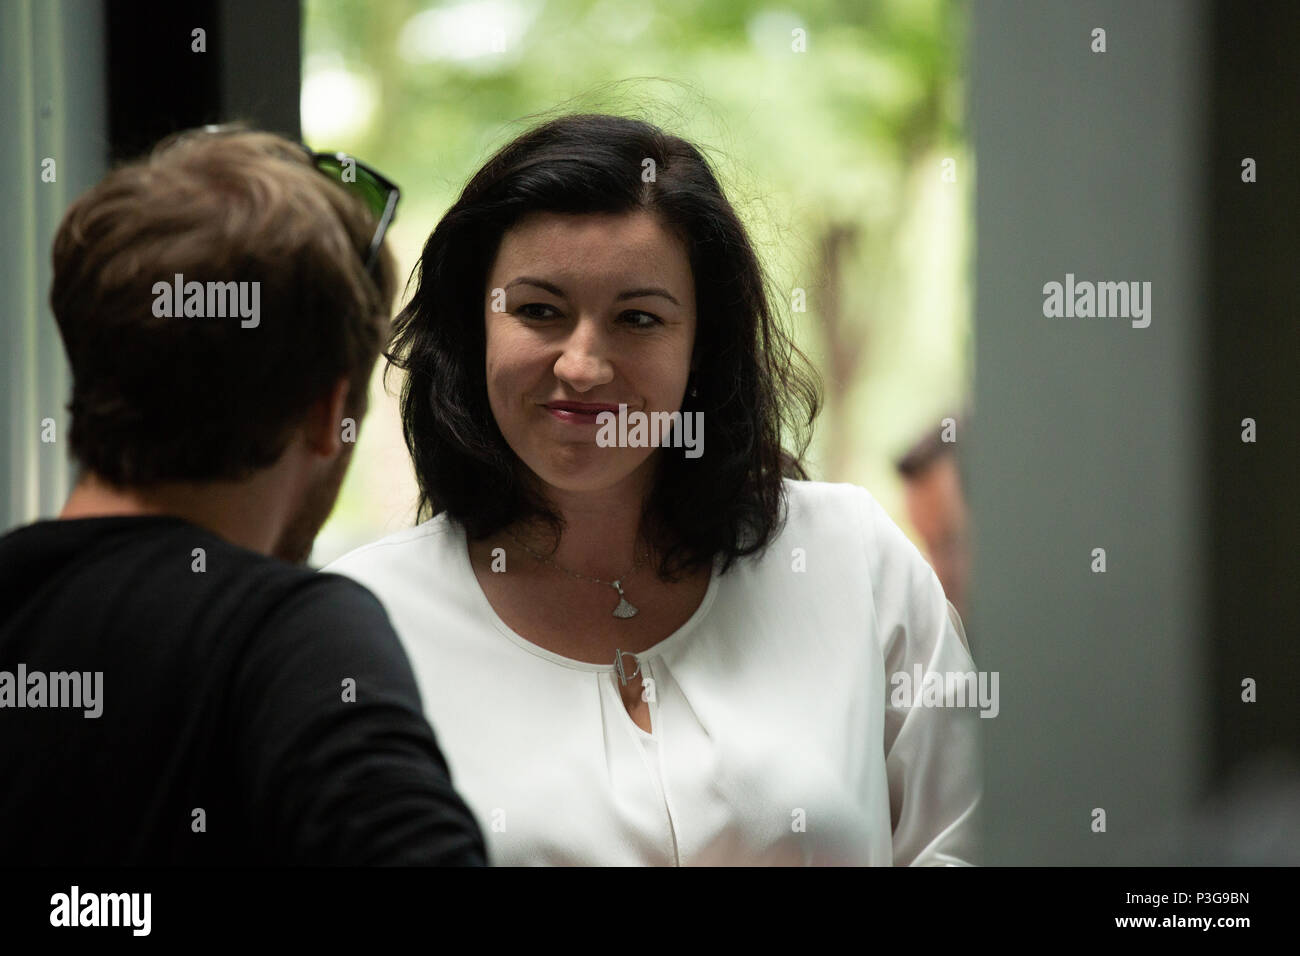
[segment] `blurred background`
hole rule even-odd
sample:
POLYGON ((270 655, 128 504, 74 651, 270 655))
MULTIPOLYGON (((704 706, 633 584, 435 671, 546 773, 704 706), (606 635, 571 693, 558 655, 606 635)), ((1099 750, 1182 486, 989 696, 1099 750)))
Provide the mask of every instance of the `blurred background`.
MULTIPOLYGON (((978 667, 1001 674, 1001 714, 986 724, 985 863, 1300 862, 1296 761, 1300 759, 1300 576, 1296 262, 1300 259, 1298 146, 1300 4, 1137 0, 825 0, 809 3, 595 0, 305 0, 0 1, 0 200, 9 212, 0 259, 0 500, 5 528, 58 513, 72 478, 61 444, 40 441, 45 419, 66 430, 67 375, 48 305, 50 242, 66 205, 108 169, 178 128, 239 119, 366 159, 401 185, 404 194, 390 238, 404 274, 470 174, 499 146, 557 109, 615 112, 646 119, 693 141, 709 157, 756 241, 790 330, 821 371, 828 401, 812 445, 812 476, 867 486, 929 558, 965 620, 978 667), (1151 326, 1136 330, 1125 320, 1045 318, 1043 284, 1078 280, 1151 282, 1151 326), (42 160, 57 158, 57 179, 42 180, 42 160)), ((316 566, 414 521, 415 486, 381 363, 352 469, 312 559, 316 566)))

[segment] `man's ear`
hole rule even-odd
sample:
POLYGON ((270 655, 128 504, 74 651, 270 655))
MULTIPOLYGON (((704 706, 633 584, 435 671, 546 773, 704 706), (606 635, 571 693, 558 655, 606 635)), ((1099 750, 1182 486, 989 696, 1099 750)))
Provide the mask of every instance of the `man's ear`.
MULTIPOLYGON (((308 449, 325 457, 332 457, 342 451, 346 400, 351 386, 349 380, 345 377, 337 380, 329 392, 311 405, 304 426, 304 436, 308 449)), ((350 430, 354 437, 359 423, 354 421, 350 430)))

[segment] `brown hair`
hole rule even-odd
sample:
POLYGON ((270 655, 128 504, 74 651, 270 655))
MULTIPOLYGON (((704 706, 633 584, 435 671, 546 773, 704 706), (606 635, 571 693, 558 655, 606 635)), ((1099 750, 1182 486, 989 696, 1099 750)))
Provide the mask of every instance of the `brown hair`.
POLYGON ((54 241, 51 303, 72 372, 71 452, 87 469, 116 485, 240 478, 277 460, 306 409, 345 375, 350 381, 349 415, 364 415, 369 377, 389 327, 397 280, 392 254, 384 248, 373 278, 360 258, 374 234, 375 220, 359 201, 315 169, 299 144, 267 132, 185 132, 160 143, 148 157, 116 169, 71 205, 54 241), (177 273, 187 282, 257 282, 260 320, 246 328, 239 317, 159 317, 155 283, 172 284, 177 273))

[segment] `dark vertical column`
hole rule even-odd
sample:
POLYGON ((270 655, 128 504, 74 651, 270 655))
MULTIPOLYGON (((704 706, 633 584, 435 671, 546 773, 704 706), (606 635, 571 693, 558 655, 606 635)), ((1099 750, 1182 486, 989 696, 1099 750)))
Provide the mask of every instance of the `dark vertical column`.
POLYGON ((139 155, 168 133, 201 125, 237 120, 295 137, 299 136, 300 38, 301 15, 298 3, 276 0, 258 3, 247 0, 194 0, 182 4, 169 0, 118 0, 108 3, 109 126, 111 155, 114 161, 139 155), (195 29, 203 29, 203 51, 196 50, 195 29))
POLYGON ((1246 3, 1216 0, 1213 5, 1210 244, 1211 248, 1207 414, 1210 452, 1213 703, 1213 763, 1217 779, 1264 754, 1279 752, 1300 761, 1300 485, 1300 225, 1300 75, 1295 58, 1300 47, 1300 6, 1288 0, 1246 3), (1242 680, 1256 681, 1257 702, 1242 702, 1242 680), (1255 420, 1255 442, 1242 442, 1243 418, 1255 420), (1255 183, 1243 182, 1242 161, 1255 160, 1255 183))
POLYGON ((219 95, 219 59, 213 52, 217 39, 216 0, 195 0, 189 3, 172 3, 165 0, 144 0, 128 3, 119 1, 107 3, 108 19, 109 125, 111 159, 116 162, 139 155, 164 136, 177 130, 220 121, 222 112, 219 95), (206 52, 193 52, 192 30, 204 29, 206 52))
POLYGON ((217 52, 220 59, 220 96, 227 118, 246 118, 260 128, 300 139, 301 31, 301 8, 297 0, 220 0, 218 7, 222 42, 217 52))

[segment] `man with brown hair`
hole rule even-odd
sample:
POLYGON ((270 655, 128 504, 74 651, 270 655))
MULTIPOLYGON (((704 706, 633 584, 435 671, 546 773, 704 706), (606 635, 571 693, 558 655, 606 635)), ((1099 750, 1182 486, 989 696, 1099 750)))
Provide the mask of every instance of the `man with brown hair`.
POLYGON ((82 473, 59 519, 37 522, 0 537, 0 860, 7 864, 485 863, 483 835, 451 782, 404 653, 381 606, 371 593, 348 579, 301 567, 335 500, 366 405, 366 386, 387 330, 396 283, 393 259, 381 242, 398 194, 383 177, 348 157, 317 154, 270 133, 204 130, 171 139, 141 161, 117 169, 69 208, 54 243, 51 301, 72 372, 70 446, 82 473))

